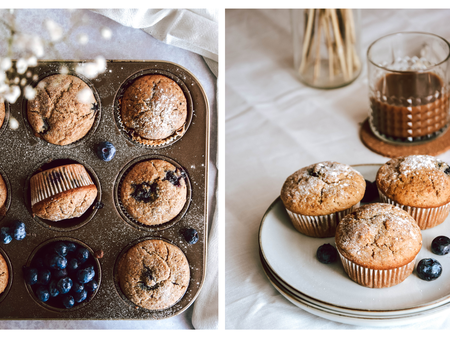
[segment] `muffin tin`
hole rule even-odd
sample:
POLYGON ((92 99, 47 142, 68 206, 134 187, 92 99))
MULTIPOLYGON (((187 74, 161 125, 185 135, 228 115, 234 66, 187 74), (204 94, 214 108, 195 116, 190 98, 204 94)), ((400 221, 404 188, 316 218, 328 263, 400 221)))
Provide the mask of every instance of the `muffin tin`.
POLYGON ((8 186, 8 198, 4 216, 0 215, 0 227, 7 226, 16 219, 23 221, 27 227, 27 237, 21 241, 14 240, 6 245, 0 242, 0 251, 10 266, 10 282, 6 290, 0 296, 0 319, 164 319, 181 313, 193 303, 202 287, 205 275, 207 246, 209 133, 209 104, 204 90, 194 75, 179 65, 163 61, 130 61, 108 60, 106 71, 90 81, 74 71, 83 61, 42 61, 33 71, 39 78, 33 85, 46 76, 58 73, 62 66, 68 67, 70 74, 80 77, 92 88, 99 104, 95 122, 91 131, 82 139, 68 146, 61 146, 50 144, 34 135, 26 117, 26 99, 20 99, 14 104, 7 104, 5 126, 13 116, 19 123, 19 128, 15 130, 4 127, 0 132, 0 171, 8 186), (101 276, 100 286, 93 298, 85 305, 68 310, 49 307, 35 300, 23 278, 22 266, 29 266, 36 249, 46 242, 60 239, 81 242, 94 252, 103 251, 103 257, 98 259, 101 276), (124 299, 115 275, 115 266, 121 254, 132 244, 150 238, 161 239, 176 245, 184 252, 190 265, 190 281, 188 289, 179 302, 166 310, 152 311, 141 308, 124 299), (188 100, 188 119, 185 134, 159 146, 146 146, 133 141, 123 130, 118 115, 118 99, 129 81, 143 74, 164 74, 179 84, 188 100), (149 227, 129 221, 120 206, 117 193, 121 177, 134 163, 151 158, 164 159, 183 168, 188 178, 188 201, 180 215, 176 219, 161 226, 149 227), (47 221, 31 215, 29 180, 35 171, 71 163, 81 163, 86 167, 98 189, 98 195, 92 207, 79 219, 56 222, 47 221), (95 152, 95 146, 102 141, 111 141, 117 149, 116 157, 110 162, 100 161, 95 152), (182 236, 182 230, 189 227, 197 229, 200 241, 192 245, 187 243, 182 236))

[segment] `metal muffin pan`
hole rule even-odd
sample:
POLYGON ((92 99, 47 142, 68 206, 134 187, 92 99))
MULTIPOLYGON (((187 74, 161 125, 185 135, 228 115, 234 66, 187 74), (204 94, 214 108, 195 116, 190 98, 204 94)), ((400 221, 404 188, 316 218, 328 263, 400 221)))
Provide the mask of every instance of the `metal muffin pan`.
POLYGON ((19 122, 19 128, 15 130, 3 127, 0 136, 0 173, 6 177, 9 204, 4 217, 0 219, 0 227, 7 226, 17 219, 26 223, 28 236, 22 241, 14 240, 6 245, 0 242, 0 252, 10 265, 10 282, 6 290, 0 296, 0 319, 164 319, 181 313, 193 303, 201 289, 205 276, 207 249, 209 133, 209 104, 204 90, 194 75, 180 65, 163 61, 133 61, 107 60, 107 70, 94 79, 88 80, 75 72, 76 67, 84 61, 43 61, 33 70, 40 78, 58 73, 61 66, 67 66, 70 74, 78 76, 87 82, 94 91, 99 105, 93 129, 81 140, 69 146, 52 145, 36 137, 27 121, 25 99, 20 99, 14 104, 7 104, 8 118, 15 117, 19 122), (61 238, 82 242, 94 252, 103 250, 103 257, 98 259, 100 265, 101 283, 96 295, 87 304, 69 310, 61 309, 52 309, 35 301, 23 279, 22 267, 30 264, 33 254, 42 243, 61 238), (184 296, 172 307, 159 311, 152 311, 139 307, 124 299, 114 274, 117 260, 130 245, 148 238, 162 239, 179 247, 185 254, 190 266, 190 283, 184 296), (151 147, 138 145, 126 135, 117 120, 117 97, 131 78, 150 73, 166 74, 179 83, 188 99, 188 121, 185 134, 163 145, 151 147), (160 227, 147 227, 127 221, 120 210, 115 197, 121 176, 133 163, 149 158, 163 158, 183 168, 189 179, 188 200, 182 214, 175 221, 160 227), (97 198, 86 217, 61 223, 46 221, 32 215, 29 197, 29 179, 36 170, 76 162, 84 164, 99 190, 97 198), (96 145, 103 141, 111 141, 117 149, 116 157, 110 162, 100 161, 95 152, 96 145), (197 229, 200 241, 193 245, 186 243, 181 230, 188 227, 197 229))

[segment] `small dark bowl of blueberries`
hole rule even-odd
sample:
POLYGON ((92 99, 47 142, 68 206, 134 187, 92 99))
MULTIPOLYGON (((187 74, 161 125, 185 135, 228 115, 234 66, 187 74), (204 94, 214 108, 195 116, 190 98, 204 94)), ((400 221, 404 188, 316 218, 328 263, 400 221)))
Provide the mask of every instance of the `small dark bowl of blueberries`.
POLYGON ((83 243, 73 239, 55 239, 41 245, 31 259, 28 265, 23 267, 23 276, 29 291, 38 302, 55 309, 69 309, 76 308, 88 302, 95 296, 100 284, 100 266, 92 251, 86 247, 83 243))

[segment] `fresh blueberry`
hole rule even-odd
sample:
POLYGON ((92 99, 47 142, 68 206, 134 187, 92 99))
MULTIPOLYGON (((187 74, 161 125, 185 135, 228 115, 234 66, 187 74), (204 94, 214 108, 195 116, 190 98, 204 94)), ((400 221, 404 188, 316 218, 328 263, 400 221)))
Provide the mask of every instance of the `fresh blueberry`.
POLYGON ((183 234, 184 238, 188 244, 196 244, 199 238, 197 230, 196 230, 192 228, 187 228, 183 230, 183 234))
POLYGON ((62 298, 62 302, 65 308, 72 308, 74 306, 75 302, 74 297, 71 295, 64 295, 62 298))
POLYGON ((111 161, 114 157, 116 153, 116 149, 112 143, 107 141, 106 141, 99 143, 96 148, 96 151, 97 155, 101 160, 106 161, 111 161))
POLYGON ((327 264, 335 262, 338 258, 338 254, 336 249, 335 248, 335 247, 330 244, 327 243, 320 246, 317 250, 316 255, 318 260, 322 263, 327 264))
POLYGON ((439 236, 434 239, 433 240, 431 244, 431 250, 434 254, 439 255, 445 255, 449 253, 450 251, 450 238, 449 238, 445 236, 439 236))
POLYGON ((46 263, 49 268, 57 270, 61 270, 66 268, 67 264, 67 259, 55 253, 53 254, 47 255, 46 259, 47 261, 46 263))
POLYGON ((367 180, 365 180, 366 186, 365 192, 361 202, 365 203, 369 203, 374 201, 379 198, 378 191, 377 187, 375 182, 371 182, 367 180))
POLYGON ((12 225, 14 239, 19 241, 24 239, 26 236, 26 230, 25 223, 24 223, 20 221, 15 221, 12 225))
POLYGON ((84 301, 87 297, 87 291, 85 290, 83 290, 80 292, 72 294, 73 298, 74 298, 75 302, 80 303, 84 301))
POLYGON ((79 283, 76 280, 75 282, 74 280, 73 285, 71 289, 72 293, 78 293, 84 291, 85 289, 83 284, 79 283))
POLYGON ((50 295, 48 289, 44 286, 40 285, 42 286, 37 287, 35 293, 37 297, 40 301, 45 302, 50 298, 50 295))
POLYGON ((66 242, 66 245, 69 253, 74 252, 75 252, 75 251, 77 248, 77 244, 73 242, 66 242))
POLYGON ((72 271, 77 270, 79 266, 78 261, 76 258, 72 258, 68 261, 67 268, 68 270, 72 271))
POLYGON ((54 279, 58 280, 60 279, 68 276, 68 273, 67 269, 63 269, 59 270, 54 270, 52 273, 53 280, 54 279))
POLYGON ((50 270, 43 268, 38 271, 38 284, 43 285, 47 285, 50 283, 51 277, 52 275, 50 270))
POLYGON ((89 292, 93 292, 98 288, 98 284, 96 280, 94 279, 91 280, 91 281, 85 284, 84 285, 85 290, 89 292))
POLYGON ((12 241, 12 237, 10 233, 10 229, 7 227, 2 227, 0 230, 0 241, 4 244, 8 244, 12 241))
POLYGON ((68 276, 57 281, 56 287, 61 294, 65 294, 69 292, 71 290, 73 283, 72 281, 68 276))
POLYGON ((86 248, 82 247, 79 247, 75 252, 75 257, 77 260, 79 264, 83 264, 89 257, 89 252, 86 248))
POLYGON ((67 256, 68 252, 68 248, 66 244, 63 242, 58 242, 54 244, 54 252, 63 257, 67 256))
POLYGON ((27 284, 32 285, 36 284, 38 281, 38 269, 34 268, 30 268, 24 267, 24 279, 27 284))
POLYGON ((60 292, 57 287, 57 284, 56 280, 52 280, 50 283, 48 288, 50 296, 53 297, 59 296, 60 292))
POLYGON ((93 267, 94 266, 88 266, 88 267, 81 269, 77 271, 77 281, 83 284, 90 282, 94 277, 95 275, 95 271, 93 267))
POLYGON ((432 281, 440 277, 440 276, 442 272, 442 265, 436 260, 432 258, 426 258, 419 261, 419 262, 416 269, 418 277, 424 280, 428 281, 432 281))

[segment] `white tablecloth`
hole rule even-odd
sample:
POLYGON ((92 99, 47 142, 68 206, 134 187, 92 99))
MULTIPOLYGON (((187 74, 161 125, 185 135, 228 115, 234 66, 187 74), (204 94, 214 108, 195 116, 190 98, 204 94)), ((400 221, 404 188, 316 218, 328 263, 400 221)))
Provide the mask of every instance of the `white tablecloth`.
MULTIPOLYGON (((102 15, 86 10, 79 10, 73 11, 56 9, 52 10, 37 10, 26 9, 22 10, 15 10, 17 30, 49 38, 48 34, 43 23, 45 19, 51 19, 60 25, 66 33, 72 26, 71 20, 81 12, 84 21, 74 33, 70 44, 60 43, 56 45, 59 55, 46 53, 42 59, 93 59, 99 55, 109 59, 150 60, 163 60, 178 63, 193 73, 203 86, 210 104, 211 122, 210 185, 210 194, 209 198, 211 210, 210 225, 213 218, 215 200, 214 196, 217 170, 216 165, 217 129, 216 90, 216 79, 202 57, 192 52, 160 42, 142 30, 124 26, 102 15), (85 33, 90 41, 83 47, 76 43, 76 37, 81 33, 85 33), (107 27, 113 32, 110 40, 103 39, 100 31, 102 27, 107 27)), ((0 321, 0 329, 143 329, 193 329, 192 316, 195 303, 179 316, 157 321, 152 320, 120 321, 54 321, 50 320, 40 321, 0 321)), ((6 43, 8 35, 1 35, 0 40, 0 49, 6 52, 6 43)), ((216 258, 215 247, 212 253, 216 258)), ((209 292, 203 288, 201 292, 209 292)), ((0 56, 5 56, 1 52, 0 56)))
MULTIPOLYGON (((293 305, 274 289, 265 276, 258 255, 258 230, 261 219, 266 210, 279 194, 285 178, 301 167, 324 160, 332 160, 347 164, 370 163, 385 163, 388 159, 372 152, 363 145, 359 138, 359 125, 368 115, 368 89, 366 63, 359 78, 349 86, 332 90, 319 90, 305 86, 296 79, 293 64, 289 10, 278 10, 226 10, 226 267, 226 308, 225 325, 227 329, 367 329, 368 327, 347 325, 331 321, 312 315, 293 305)), ((371 42, 384 35, 400 31, 421 31, 434 33, 450 40, 450 10, 421 10, 362 10, 361 31, 362 48, 364 55, 371 42)), ((450 315, 446 313, 438 316, 432 320, 408 326, 408 329, 450 329, 450 315)), ((438 157, 450 163, 450 151, 438 157)))

